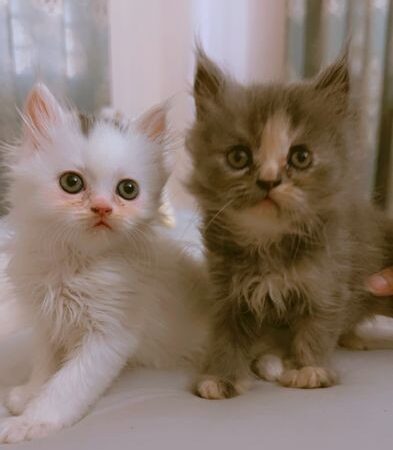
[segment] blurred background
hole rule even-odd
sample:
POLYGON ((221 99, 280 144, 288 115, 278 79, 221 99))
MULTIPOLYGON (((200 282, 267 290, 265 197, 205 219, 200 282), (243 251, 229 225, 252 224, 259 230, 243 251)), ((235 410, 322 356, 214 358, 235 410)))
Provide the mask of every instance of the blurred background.
MULTIPOLYGON (((193 107, 190 95, 194 63, 193 53, 195 38, 199 39, 208 54, 241 81, 293 80, 314 75, 321 67, 337 57, 350 36, 351 58, 355 91, 360 100, 364 117, 364 145, 369 161, 369 190, 379 204, 393 214, 393 164, 391 156, 393 115, 393 0, 0 0, 0 140, 11 140, 18 134, 19 121, 16 106, 20 108, 28 91, 37 79, 46 82, 56 95, 70 98, 79 108, 87 112, 93 112, 109 105, 131 117, 160 102, 172 97, 171 125, 180 138, 193 119, 193 107)), ((169 184, 170 197, 177 208, 189 207, 192 203, 179 182, 187 176, 187 160, 183 146, 179 145, 176 151, 176 168, 169 184)))

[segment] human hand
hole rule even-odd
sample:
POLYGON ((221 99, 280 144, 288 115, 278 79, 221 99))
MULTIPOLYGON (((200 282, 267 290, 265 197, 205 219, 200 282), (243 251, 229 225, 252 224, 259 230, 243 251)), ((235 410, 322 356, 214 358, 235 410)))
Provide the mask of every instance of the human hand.
POLYGON ((393 295, 393 266, 385 269, 380 272, 375 274, 368 278, 367 283, 367 287, 370 292, 377 296, 386 296, 393 295))

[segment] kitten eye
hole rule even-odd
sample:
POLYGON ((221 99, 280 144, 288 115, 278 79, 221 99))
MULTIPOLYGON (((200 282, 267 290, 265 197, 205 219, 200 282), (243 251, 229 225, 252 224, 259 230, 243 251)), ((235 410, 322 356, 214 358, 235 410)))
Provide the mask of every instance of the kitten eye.
POLYGON ((236 170, 240 170, 245 168, 251 165, 252 161, 252 157, 250 149, 248 147, 241 145, 236 145, 230 149, 227 153, 226 158, 228 163, 230 167, 236 170))
POLYGON ((312 154, 305 145, 295 145, 290 148, 288 159, 288 164, 296 168, 296 169, 303 170, 307 168, 311 165, 312 161, 312 154))
POLYGON ((126 200, 132 200, 136 198, 138 196, 139 192, 139 187, 137 183, 137 182, 131 179, 125 179, 121 181, 120 181, 117 186, 117 194, 121 197, 126 200))
POLYGON ((76 194, 80 192, 84 189, 84 182, 82 177, 78 174, 74 172, 67 172, 63 174, 62 174, 59 179, 59 183, 62 189, 66 192, 72 194, 76 194))

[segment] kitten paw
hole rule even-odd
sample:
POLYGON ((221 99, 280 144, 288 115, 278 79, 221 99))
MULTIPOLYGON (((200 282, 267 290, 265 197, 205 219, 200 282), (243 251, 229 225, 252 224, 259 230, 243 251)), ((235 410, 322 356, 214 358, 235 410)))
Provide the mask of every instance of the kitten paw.
POLYGON ((339 341, 339 346, 340 346, 347 349, 353 350, 357 350, 361 351, 370 350, 371 348, 370 344, 368 340, 357 335, 353 333, 351 333, 340 336, 339 341))
POLYGON ((18 417, 13 417, 3 420, 0 424, 0 443, 17 443, 22 441, 43 438, 62 427, 54 423, 44 422, 36 422, 30 419, 20 416, 18 417))
POLYGON ((4 404, 11 414, 16 415, 20 415, 24 410, 26 406, 32 395, 30 387, 26 385, 20 385, 22 386, 17 386, 11 389, 5 399, 4 404))
POLYGON ((309 366, 307 367, 303 367, 299 369, 293 369, 285 371, 281 376, 279 380, 280 384, 286 387, 308 389, 328 387, 337 383, 337 377, 334 371, 325 368, 309 366))
POLYGON ((211 376, 207 376, 196 383, 195 389, 196 395, 206 399, 216 400, 234 397, 243 393, 247 391, 249 386, 248 380, 238 381, 234 383, 228 380, 222 378, 211 376))
POLYGON ((253 372, 259 377, 264 380, 269 381, 277 381, 281 376, 284 370, 284 366, 282 358, 276 355, 272 354, 266 354, 255 360, 252 367, 253 372))

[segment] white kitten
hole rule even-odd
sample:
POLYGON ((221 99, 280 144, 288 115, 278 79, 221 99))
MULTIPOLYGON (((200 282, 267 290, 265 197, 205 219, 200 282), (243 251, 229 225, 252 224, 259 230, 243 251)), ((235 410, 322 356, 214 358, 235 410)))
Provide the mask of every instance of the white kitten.
POLYGON ((25 134, 23 144, 14 150, 9 197, 11 208, 9 218, 15 232, 8 271, 19 298, 34 318, 36 345, 35 362, 31 378, 26 385, 13 388, 7 402, 10 411, 20 416, 6 419, 1 426, 0 442, 13 442, 40 437, 78 421, 112 382, 130 358, 139 364, 161 367, 170 365, 190 356, 200 348, 203 337, 202 317, 193 309, 205 285, 201 266, 176 245, 156 233, 152 224, 158 213, 162 189, 167 177, 163 156, 166 125, 164 108, 155 108, 127 127, 109 120, 90 121, 62 108, 45 86, 37 85, 30 94, 25 109, 25 134))

